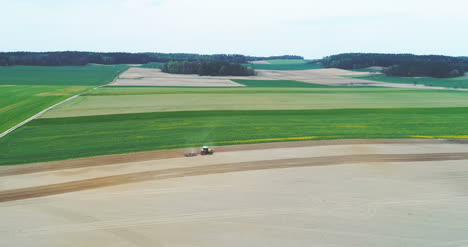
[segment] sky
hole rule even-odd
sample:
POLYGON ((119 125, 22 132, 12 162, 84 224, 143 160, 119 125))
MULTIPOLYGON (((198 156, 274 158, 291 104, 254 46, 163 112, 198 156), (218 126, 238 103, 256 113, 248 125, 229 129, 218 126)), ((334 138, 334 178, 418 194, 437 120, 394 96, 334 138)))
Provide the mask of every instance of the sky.
POLYGON ((216 54, 221 53, 260 56, 285 55, 300 55, 311 59, 346 52, 370 52, 393 53, 434 54, 457 56, 468 56, 468 0, 394 0, 390 1, 368 0, 175 0, 0 0, 0 51, 63 51, 68 50, 114 52, 156 52, 216 54))

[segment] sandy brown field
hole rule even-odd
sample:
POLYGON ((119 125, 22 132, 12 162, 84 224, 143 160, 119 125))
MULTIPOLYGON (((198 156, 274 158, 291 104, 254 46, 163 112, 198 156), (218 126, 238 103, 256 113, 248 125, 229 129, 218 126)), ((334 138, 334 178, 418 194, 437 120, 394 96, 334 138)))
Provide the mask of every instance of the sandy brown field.
POLYGON ((363 80, 340 77, 343 75, 366 75, 370 73, 366 72, 355 72, 337 69, 320 69, 296 71, 262 70, 257 70, 258 75, 249 77, 239 77, 229 76, 225 77, 217 76, 179 75, 164 73, 158 69, 136 68, 131 68, 121 75, 115 82, 109 85, 118 86, 182 86, 205 87, 227 87, 244 86, 230 80, 235 79, 264 80, 295 80, 312 83, 331 85, 368 85, 380 83, 363 80))
POLYGON ((463 246, 468 243, 466 233, 468 214, 466 189, 468 184, 468 145, 461 142, 437 140, 344 140, 330 141, 257 144, 219 147, 213 156, 189 158, 181 157, 189 149, 106 156, 10 167, 0 167, 0 246, 290 246, 463 246))
MULTIPOLYGON (((248 77, 218 76, 179 75, 163 73, 158 69, 139 68, 135 67, 124 72, 115 82, 109 84, 113 86, 150 86, 205 87, 234 87, 245 86, 230 80, 235 79, 262 80, 294 80, 309 83, 337 86, 373 86, 382 87, 405 88, 434 89, 447 89, 442 87, 430 87, 421 85, 390 83, 342 77, 345 76, 359 76, 372 74, 368 72, 358 72, 332 68, 326 69, 296 70, 292 71, 272 70, 257 70, 257 75, 248 77)), ((466 91, 466 89, 460 89, 458 90, 466 91)))
POLYGON ((164 73, 159 70, 161 69, 135 68, 131 68, 125 72, 114 82, 109 85, 116 86, 179 86, 202 87, 237 87, 242 85, 234 82, 225 77, 200 76, 196 75, 180 75, 164 73))

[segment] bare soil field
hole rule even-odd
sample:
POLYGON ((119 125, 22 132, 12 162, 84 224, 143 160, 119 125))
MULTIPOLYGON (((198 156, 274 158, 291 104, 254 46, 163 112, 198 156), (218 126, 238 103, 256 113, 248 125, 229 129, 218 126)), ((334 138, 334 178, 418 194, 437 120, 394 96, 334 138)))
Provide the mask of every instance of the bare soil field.
POLYGON ((468 213, 466 188, 468 184, 468 145, 460 141, 428 140, 342 140, 330 141, 257 144, 218 147, 214 156, 187 158, 181 156, 189 149, 107 156, 20 166, 0 167, 0 246, 7 246, 215 246, 462 246, 468 243, 466 232, 468 213))
MULTIPOLYGON (((370 72, 360 72, 337 69, 322 69, 300 70, 257 70, 257 76, 246 77, 220 76, 177 75, 160 72, 160 69, 153 69, 132 67, 125 72, 114 82, 108 85, 117 86, 163 86, 186 87, 242 87, 243 85, 230 80, 237 79, 262 80, 294 80, 309 83, 337 86, 374 86, 381 87, 404 88, 433 89, 447 89, 442 87, 430 87, 422 85, 391 83, 350 78, 342 76, 361 76, 370 75, 370 72)), ((464 88, 458 90, 466 91, 464 88)))
POLYGON ((138 68, 134 67, 129 69, 124 73, 114 82, 109 85, 115 86, 177 86, 200 87, 234 87, 245 86, 232 81, 225 77, 197 76, 199 75, 180 75, 164 73, 158 69, 138 68))
POLYGON ((364 80, 340 77, 346 75, 366 75, 370 73, 366 72, 355 72, 337 69, 320 69, 296 71, 266 70, 257 70, 259 75, 250 77, 239 77, 227 76, 229 77, 213 76, 183 75, 170 74, 161 72, 160 69, 136 68, 130 68, 118 78, 115 82, 109 85, 116 86, 181 86, 204 87, 229 87, 244 86, 230 80, 235 79, 266 80, 295 80, 312 83, 331 85, 372 85, 380 83, 364 80))

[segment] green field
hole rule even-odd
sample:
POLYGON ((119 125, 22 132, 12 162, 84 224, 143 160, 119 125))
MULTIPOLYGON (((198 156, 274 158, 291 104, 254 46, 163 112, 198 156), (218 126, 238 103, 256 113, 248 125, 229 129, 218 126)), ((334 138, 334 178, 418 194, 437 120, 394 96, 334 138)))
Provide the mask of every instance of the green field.
POLYGON ((125 65, 89 65, 85 66, 69 66, 57 67, 35 66, 0 66, 0 85, 102 85, 111 82, 119 74, 126 70, 129 67, 125 65))
POLYGON ((110 82, 120 73, 129 67, 124 65, 110 66, 89 65, 85 66, 45 67, 43 66, 12 66, 0 67, 0 133, 25 120, 44 109, 74 95, 78 94, 102 84, 110 82))
POLYGON ((382 75, 373 75, 371 76, 350 76, 353 78, 375 81, 394 83, 411 84, 440 87, 455 88, 468 88, 468 77, 444 78, 439 78, 419 77, 415 78, 411 77, 393 77, 382 75))
POLYGON ((0 140, 0 165, 4 165, 64 159, 109 154, 190 147, 197 147, 203 145, 224 145, 262 142, 333 139, 412 138, 422 136, 430 137, 447 136, 468 138, 468 108, 434 108, 432 109, 353 109, 282 111, 215 111, 152 113, 49 119, 38 119, 0 140))
POLYGON ((18 86, 0 86, 0 133, 1 133, 42 110, 50 106, 74 95, 92 88, 88 86, 27 86, 22 85, 18 86))
POLYGON ((419 108, 442 107, 468 107, 468 92, 384 88, 335 88, 331 87, 319 88, 233 88, 226 89, 212 88, 171 88, 105 87, 94 91, 86 96, 82 96, 66 103, 47 113, 43 117, 48 118, 132 113, 155 112, 187 111, 228 110, 279 110, 365 108, 419 108))

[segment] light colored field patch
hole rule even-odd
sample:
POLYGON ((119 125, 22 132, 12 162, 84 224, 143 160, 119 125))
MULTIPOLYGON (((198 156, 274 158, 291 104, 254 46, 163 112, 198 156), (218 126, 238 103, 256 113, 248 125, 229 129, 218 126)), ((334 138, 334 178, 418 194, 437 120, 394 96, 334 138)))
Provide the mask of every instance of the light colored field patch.
POLYGON ((227 77, 215 76, 181 75, 163 73, 158 69, 136 68, 131 68, 120 76, 112 85, 117 86, 162 86, 185 87, 237 87, 242 85, 229 80, 233 79, 264 80, 294 80, 308 83, 321 84, 335 86, 373 86, 382 87, 405 88, 432 89, 446 89, 441 87, 427 87, 422 85, 418 85, 394 83, 390 83, 352 78, 349 76, 365 76, 373 74, 369 72, 358 72, 332 68, 324 69, 298 70, 257 70, 257 76, 241 77, 225 76, 227 77))
POLYGON ((196 75, 186 75, 170 74, 161 72, 160 69, 136 68, 131 68, 121 75, 114 83, 109 84, 115 86, 162 86, 185 87, 242 87, 243 85, 236 83, 225 77, 200 76, 196 75))
POLYGON ((42 118, 49 118, 96 115, 153 112, 184 111, 213 110, 287 110, 316 109, 371 108, 419 108, 442 107, 468 107, 468 101, 464 94, 445 92, 429 92, 421 93, 413 90, 398 92, 385 93, 385 91, 394 89, 381 89, 368 88, 364 89, 338 89, 330 92, 330 89, 307 89, 302 93, 253 93, 194 93, 188 92, 176 94, 177 88, 174 93, 159 94, 93 96, 82 96, 59 107, 45 114, 42 118))
MULTIPOLYGON (((159 242, 169 246, 192 246, 194 242, 201 246, 264 246, 273 247, 296 246, 374 246, 395 247, 404 243, 409 246, 432 246, 447 247, 466 242, 467 210, 468 196, 463 191, 468 185, 466 160, 399 162, 350 162, 340 165, 300 167, 208 174, 164 179, 164 175, 156 175, 153 180, 17 201, 0 203, 0 246, 25 246, 44 247, 117 245, 123 247, 146 246, 157 246, 159 242)), ((454 153, 466 150, 466 146, 455 144, 418 144, 395 145, 349 145, 283 148, 218 153, 211 157, 177 158, 35 173, 2 177, 4 188, 20 188, 138 172, 161 172, 172 168, 188 169, 195 174, 208 165, 212 165, 220 169, 235 162, 246 162, 246 166, 262 162, 285 167, 291 162, 290 157, 332 157, 338 154, 415 154, 454 153)))

